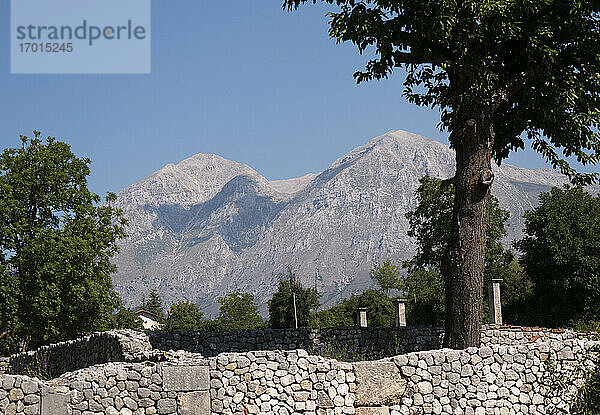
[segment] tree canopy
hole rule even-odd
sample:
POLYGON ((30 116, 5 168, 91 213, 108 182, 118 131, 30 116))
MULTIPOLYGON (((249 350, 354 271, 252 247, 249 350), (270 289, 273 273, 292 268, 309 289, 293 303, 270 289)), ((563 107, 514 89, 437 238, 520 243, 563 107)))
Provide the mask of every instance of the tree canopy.
POLYGON ((407 299, 406 310, 406 316, 407 322, 412 325, 440 325, 444 320, 445 304, 444 285, 442 275, 438 269, 432 269, 422 268, 413 270, 402 278, 400 286, 407 299))
MULTIPOLYGON (((577 174, 560 155, 556 148, 563 149, 567 156, 574 155, 580 163, 596 163, 600 155, 600 139, 596 127, 599 121, 600 93, 600 57, 600 2, 584 0, 554 1, 540 0, 526 1, 470 0, 457 2, 450 0, 321 0, 340 7, 340 11, 331 13, 329 36, 340 42, 352 42, 361 53, 372 52, 377 56, 368 62, 365 69, 354 73, 357 82, 387 78, 395 68, 405 68, 404 95, 411 103, 440 109, 442 113, 440 124, 442 128, 457 132, 466 126, 460 122, 464 112, 476 107, 487 107, 493 115, 493 129, 492 156, 499 162, 516 149, 524 148, 524 131, 533 148, 564 173, 585 182, 598 177, 598 173, 577 174)), ((304 3, 318 0, 285 0, 283 7, 291 11, 304 3)), ((465 136, 452 134, 451 143, 454 147, 465 136)))
POLYGON ((533 290, 542 323, 554 325, 567 325, 571 320, 584 319, 600 320, 600 196, 592 196, 579 187, 562 189, 555 187, 549 192, 545 192, 540 195, 540 203, 536 208, 525 213, 525 237, 516 245, 522 252, 521 263, 534 284, 533 290))
POLYGON ((391 260, 387 259, 382 264, 378 264, 373 267, 370 272, 370 276, 377 284, 384 293, 388 296, 390 289, 399 289, 399 277, 401 273, 397 265, 392 264, 391 260))
POLYGON ((272 298, 268 301, 269 323, 272 328, 295 328, 294 301, 294 296, 295 299, 298 327, 309 327, 313 325, 314 321, 314 312, 319 306, 319 301, 320 295, 315 288, 304 288, 291 269, 288 268, 287 275, 279 280, 278 290, 273 294, 272 298))
POLYGON ((247 330, 259 327, 264 323, 258 312, 258 307, 253 295, 248 293, 244 293, 236 291, 218 299, 217 301, 220 305, 217 320, 218 324, 225 330, 247 330))
POLYGON ((21 136, 21 147, 5 149, 0 156, 0 302, 0 340, 4 351, 15 351, 20 348, 29 348, 74 337, 82 333, 104 329, 111 325, 113 311, 119 306, 119 299, 113 288, 110 274, 116 270, 110 259, 118 251, 117 240, 125 236, 124 227, 126 223, 121 211, 111 206, 116 196, 109 193, 104 204, 100 204, 100 197, 87 189, 90 160, 76 157, 68 145, 52 138, 42 141, 39 132, 34 132, 34 138, 21 136))
POLYGON ((164 318, 164 308, 162 299, 157 289, 152 289, 149 293, 147 298, 145 297, 143 298, 139 308, 156 314, 160 319, 164 318))
POLYGON ((204 314, 202 313, 197 305, 187 301, 182 301, 172 305, 165 320, 164 326, 164 330, 169 332, 180 331, 186 331, 201 330, 203 327, 203 322, 204 314))
MULTIPOLYGON (((329 35, 339 42, 352 42, 360 53, 375 53, 364 69, 353 74, 358 82, 387 78, 396 67, 406 70, 403 93, 409 102, 441 110, 439 127, 449 131, 449 144, 456 152, 455 196, 448 249, 443 257, 442 270, 446 292, 445 347, 460 348, 479 345, 483 306, 483 278, 490 191, 494 178, 491 162, 501 163, 511 152, 523 148, 526 141, 550 163, 577 183, 587 183, 598 180, 599 173, 578 173, 566 159, 571 156, 584 165, 600 161, 600 17, 600 2, 585 0, 508 0, 321 0, 339 7, 331 16, 329 35)), ((302 4, 318 0, 284 0, 283 7, 292 11, 302 4)))
POLYGON ((349 327, 357 325, 356 316, 356 312, 357 308, 367 308, 367 322, 369 327, 375 327, 390 326, 394 324, 395 314, 393 300, 384 293, 378 290, 368 290, 360 294, 354 294, 329 309, 317 312, 316 317, 316 323, 318 327, 349 327))

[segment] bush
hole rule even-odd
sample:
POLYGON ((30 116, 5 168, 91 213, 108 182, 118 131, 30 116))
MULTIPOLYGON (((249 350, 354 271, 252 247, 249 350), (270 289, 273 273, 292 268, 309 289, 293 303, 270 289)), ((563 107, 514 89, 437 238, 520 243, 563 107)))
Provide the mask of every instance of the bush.
POLYGON ((600 414, 600 369, 596 369, 586 380, 583 386, 579 390, 574 403, 571 408, 571 413, 578 415, 596 415, 600 414))
MULTIPOLYGON (((595 332, 597 337, 600 332, 600 321, 580 319, 581 320, 574 321, 571 326, 574 330, 581 331, 595 332)), ((593 340, 600 340, 600 339, 593 338, 593 340)))

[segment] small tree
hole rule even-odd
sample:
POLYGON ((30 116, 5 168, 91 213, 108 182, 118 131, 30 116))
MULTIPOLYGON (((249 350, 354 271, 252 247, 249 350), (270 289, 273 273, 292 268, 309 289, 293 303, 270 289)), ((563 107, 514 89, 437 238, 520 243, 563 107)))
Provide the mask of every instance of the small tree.
POLYGON ((304 288, 297 279, 291 268, 288 268, 287 274, 287 278, 280 278, 279 283, 278 290, 274 293, 272 299, 268 301, 269 319, 270 326, 273 328, 295 328, 294 302, 295 297, 296 312, 299 327, 308 327, 314 324, 314 310, 318 309, 320 295, 315 289, 309 288, 304 288))
POLYGON ((157 289, 152 289, 149 293, 147 298, 142 299, 142 302, 139 308, 153 313, 160 317, 160 318, 164 318, 164 313, 163 302, 157 289))
POLYGON ((263 325, 263 321, 258 312, 258 307, 253 295, 248 293, 242 293, 236 291, 218 299, 217 302, 220 304, 219 313, 217 320, 220 326, 225 330, 247 330, 256 328, 263 325))
POLYGON ((411 324, 436 325, 444 322, 444 313, 445 309, 444 304, 445 297, 444 292, 443 278, 437 269, 420 268, 409 272, 402 280, 400 284, 400 288, 406 295, 408 300, 407 307, 407 320, 411 324))
POLYGON ((399 289, 399 278, 401 274, 399 268, 391 263, 391 260, 387 259, 380 266, 379 264, 373 267, 370 272, 370 276, 377 284, 386 295, 389 295, 390 289, 399 289))
MULTIPOLYGON (((417 206, 414 210, 406 214, 410 228, 408 234, 416 240, 417 253, 413 258, 403 263, 403 267, 407 268, 408 274, 401 279, 400 289, 406 293, 409 301, 407 313, 411 322, 425 324, 437 324, 444 321, 445 307, 444 283, 441 271, 443 261, 449 245, 449 230, 451 226, 454 195, 454 187, 452 181, 424 176, 420 181, 420 185, 416 192, 417 206)), ((502 291, 503 304, 510 308, 512 318, 520 318, 526 314, 518 312, 513 305, 519 304, 524 310, 527 291, 517 292, 517 289, 526 289, 527 281, 514 263, 514 256, 510 251, 506 251, 500 241, 506 236, 505 224, 509 217, 508 211, 501 209, 496 198, 491 195, 487 235, 484 280, 489 281, 493 278, 503 278, 506 289, 502 291)))
POLYGON ((510 324, 515 324, 532 326, 541 324, 536 310, 533 292, 533 283, 524 270, 518 259, 509 254, 513 258, 507 266, 500 269, 500 272, 495 275, 503 280, 502 285, 501 294, 503 321, 510 324))
POLYGON ((164 330, 169 332, 180 331, 184 331, 201 330, 204 326, 202 321, 204 317, 198 306, 190 302, 184 301, 175 304, 171 307, 165 320, 164 326, 164 330))
POLYGON ((113 318, 112 328, 117 329, 124 329, 143 330, 143 324, 140 318, 137 317, 133 311, 127 308, 120 306, 118 311, 112 316, 113 318))
POLYGON ((550 192, 541 194, 539 206, 525 213, 525 237, 516 245, 523 253, 521 261, 528 276, 532 279, 534 295, 543 323, 555 326, 568 324, 570 320, 585 319, 600 319, 600 197, 593 197, 580 188, 554 188, 550 192))
MULTIPOLYGON (((441 273, 442 264, 450 242, 450 230, 452 222, 452 207, 454 203, 454 185, 452 179, 444 180, 426 175, 420 179, 420 185, 415 194, 417 202, 417 207, 406 214, 409 224, 408 236, 415 238, 417 251, 415 256, 411 260, 403 262, 403 266, 410 271, 425 269, 434 269, 441 273)), ((491 195, 486 238, 485 272, 487 280, 498 275, 499 270, 509 264, 513 257, 507 257, 501 241, 507 234, 505 225, 510 215, 508 211, 500 208, 498 199, 491 195)))

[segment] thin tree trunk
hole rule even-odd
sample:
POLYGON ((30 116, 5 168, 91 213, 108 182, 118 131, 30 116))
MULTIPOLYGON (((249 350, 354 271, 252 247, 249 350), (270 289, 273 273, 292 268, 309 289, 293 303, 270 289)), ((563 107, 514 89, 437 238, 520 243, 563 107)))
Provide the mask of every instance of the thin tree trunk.
POLYGON ((483 283, 485 252, 490 190, 493 177, 491 166, 491 158, 494 136, 493 125, 490 113, 480 111, 476 119, 465 119, 462 129, 453 131, 450 140, 456 152, 455 196, 449 246, 442 269, 446 288, 446 311, 444 347, 459 349, 479 346, 483 306, 483 283))

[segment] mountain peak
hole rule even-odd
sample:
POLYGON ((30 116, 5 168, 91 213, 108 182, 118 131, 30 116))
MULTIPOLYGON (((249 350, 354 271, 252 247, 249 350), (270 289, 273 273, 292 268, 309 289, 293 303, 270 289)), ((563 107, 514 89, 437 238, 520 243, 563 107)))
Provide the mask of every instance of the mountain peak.
POLYGON ((392 143, 404 145, 416 146, 429 145, 433 145, 442 147, 446 147, 445 145, 439 142, 421 135, 403 130, 391 130, 383 134, 370 140, 365 146, 368 147, 374 145, 384 145, 392 143))
MULTIPOLYGON (((439 142, 414 133, 401 130, 393 130, 372 139, 365 144, 354 149, 334 162, 328 169, 330 173, 354 164, 365 157, 369 158, 380 159, 381 157, 394 159, 397 163, 412 164, 420 169, 423 163, 430 161, 434 165, 441 161, 444 166, 453 163, 454 153, 445 145, 439 142)), ((435 172, 440 170, 434 168, 432 172, 427 172, 427 174, 435 174, 435 172)))
POLYGON ((205 153, 198 153, 181 161, 176 164, 170 163, 143 179, 121 191, 117 199, 123 202, 121 207, 135 211, 136 207, 151 206, 157 206, 171 204, 187 207, 205 202, 215 196, 225 184, 235 177, 241 175, 253 177, 260 181, 267 181, 260 174, 247 165, 229 160, 215 154, 205 153))

